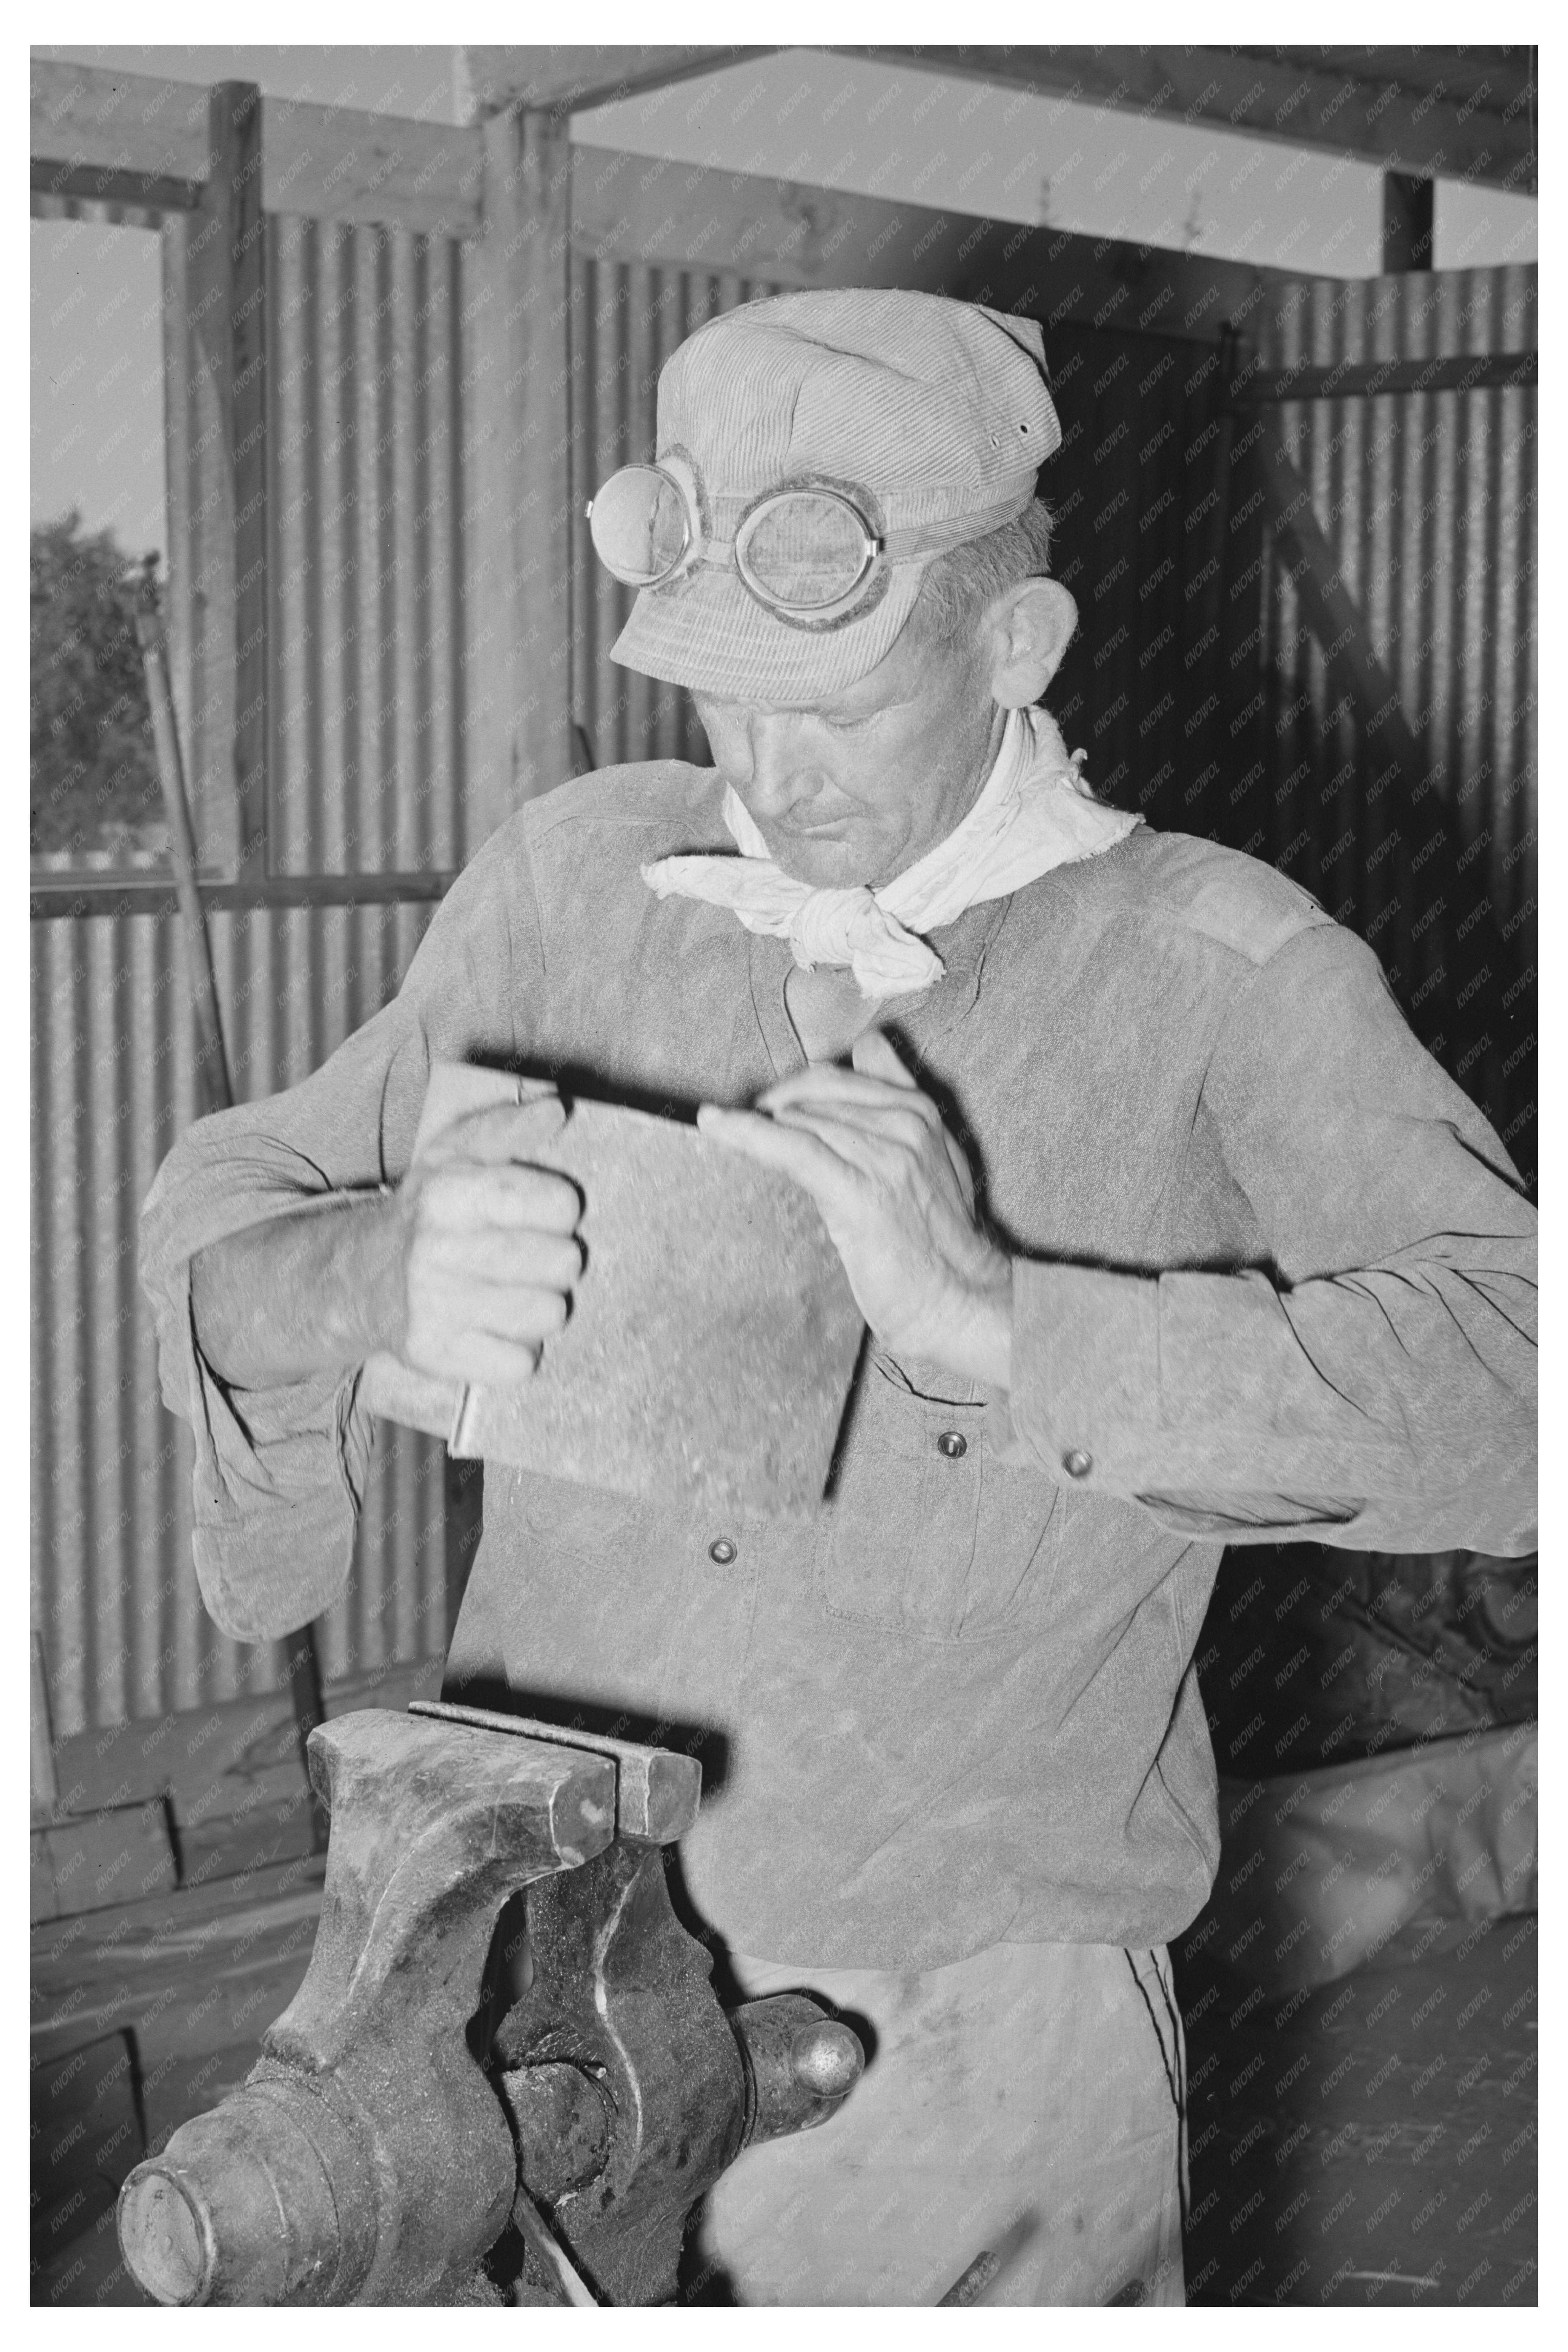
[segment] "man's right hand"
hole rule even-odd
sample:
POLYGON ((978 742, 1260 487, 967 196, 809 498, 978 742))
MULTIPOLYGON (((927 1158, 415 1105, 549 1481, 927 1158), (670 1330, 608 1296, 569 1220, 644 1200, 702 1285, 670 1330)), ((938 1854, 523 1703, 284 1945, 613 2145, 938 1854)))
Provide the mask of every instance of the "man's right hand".
POLYGON ((542 1345, 563 1328, 584 1258, 574 1232, 584 1210, 581 1195, 568 1178, 529 1162, 561 1128, 565 1115, 557 1097, 544 1094, 531 1100, 479 1110, 457 1120, 423 1147, 395 1197, 405 1238, 401 1258, 402 1328, 395 1349, 413 1369, 439 1377, 496 1387, 526 1381, 537 1367, 542 1345))
POLYGON ((553 1093, 540 1089, 526 1101, 477 1110, 452 1121, 421 1142, 406 1177, 389 1197, 369 1194, 265 1221, 203 1248, 191 1261, 191 1307, 205 1357, 218 1376, 239 1389, 259 1389, 357 1364, 385 1349, 422 1372, 469 1383, 514 1386, 535 1370, 542 1343, 562 1328, 584 1257, 574 1234, 584 1206, 575 1186, 558 1173, 528 1164, 563 1123, 564 1111, 553 1093))

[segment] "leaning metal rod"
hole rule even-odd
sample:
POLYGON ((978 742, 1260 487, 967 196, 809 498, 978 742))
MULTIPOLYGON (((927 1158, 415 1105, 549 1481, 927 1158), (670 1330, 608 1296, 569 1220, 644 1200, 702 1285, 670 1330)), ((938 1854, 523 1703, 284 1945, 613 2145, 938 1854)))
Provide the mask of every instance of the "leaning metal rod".
MULTIPOLYGON (((196 856, 170 680, 166 642, 156 577, 156 557, 148 557, 137 592, 135 625, 143 661, 164 811, 169 827, 175 892, 184 928, 193 1012, 197 1034, 197 1072, 207 1110, 229 1109, 233 1100, 207 925, 196 878, 196 856)), ((320 1658, 313 1628, 309 1622, 283 1638, 281 1644, 297 1726, 302 1763, 310 1731, 325 1718, 320 1658)), ((311 1795, 312 1844, 318 1852, 325 1849, 327 1831, 321 1807, 311 1795)))
POLYGON ((135 622, 144 666, 163 804, 170 833, 175 891, 185 930, 193 1008, 198 1040, 197 1071, 208 1111, 232 1108, 233 1096, 225 1051, 209 936, 196 880, 196 856, 169 678, 166 647, 155 572, 156 557, 147 558, 138 592, 135 622))

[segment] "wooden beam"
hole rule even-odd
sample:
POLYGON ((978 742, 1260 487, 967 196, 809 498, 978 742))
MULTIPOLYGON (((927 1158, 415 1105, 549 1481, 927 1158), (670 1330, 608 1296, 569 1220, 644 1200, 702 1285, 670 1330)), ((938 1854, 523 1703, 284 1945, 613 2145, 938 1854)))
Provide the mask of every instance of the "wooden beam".
POLYGON ((1387 273, 1433 268, 1435 189, 1431 177, 1392 171, 1384 173, 1383 187, 1382 271, 1387 273))
MULTIPOLYGON (((395 226, 416 232, 470 237, 479 234, 483 147, 479 129, 407 120, 362 110, 262 98, 260 205, 266 212, 395 226)), ((32 69, 31 180, 36 210, 55 199, 174 211, 199 209, 213 164, 205 87, 37 59, 32 69)))
MULTIPOLYGON (((202 559, 196 514, 206 494, 204 479, 214 472, 202 442, 202 413, 211 405, 191 327, 191 274, 187 250, 199 220, 183 211, 165 216, 160 229, 164 466, 164 514, 168 552, 168 586, 163 610, 170 681, 192 814, 199 868, 208 864, 207 845, 211 832, 205 788, 207 724, 197 716, 204 709, 197 673, 205 665, 205 614, 196 591, 202 559)), ((223 864, 232 865, 232 843, 225 841, 223 864)))
POLYGON ((35 1825, 52 1817, 58 1799, 45 1660, 41 1633, 35 1628, 31 1633, 30 1708, 30 1815, 35 1825))
POLYGON ((587 45, 574 47, 529 46, 468 47, 460 51, 461 68, 470 117, 482 119, 517 105, 550 111, 552 119, 773 52, 765 47, 668 46, 623 47, 587 45))
POLYGON ((184 232, 178 275, 183 320, 175 321, 173 352, 183 383, 165 408, 173 471, 185 473, 171 495, 172 657, 179 708, 180 672, 188 667, 187 757, 197 849, 203 869, 257 876, 265 870, 267 827, 267 643, 264 225, 260 202, 260 96, 256 85, 223 82, 208 92, 210 170, 199 211, 164 232, 184 232), (174 529, 186 527, 177 552, 174 529))
POLYGON ((1299 363, 1277 369, 1259 369, 1237 381, 1231 395, 1232 405, 1238 408, 1278 404, 1284 402, 1505 389, 1536 384, 1538 378, 1538 352, 1531 350, 1315 364, 1299 363))
MULTIPOLYGON (((574 149, 571 235, 575 250, 601 261, 640 263, 741 275, 789 286, 900 284, 930 289, 941 283, 951 258, 942 236, 921 242, 936 217, 922 208, 762 175, 740 174, 579 143, 574 149)), ((963 215, 953 215, 959 226, 971 226, 963 215)))
POLYGON ((293 101, 263 100, 262 204, 269 213, 391 226, 423 234, 472 238, 480 233, 483 143, 478 128, 467 128, 293 101))
POLYGON ((34 57, 30 68, 32 159, 71 172, 109 172, 200 184, 209 174, 208 100, 206 88, 151 76, 124 73, 34 57))
MULTIPOLYGON (((112 1804, 136 1804, 168 1797, 178 1821, 202 1807, 232 1814, 258 1786, 275 1774, 281 1788, 298 1772, 289 1735, 292 1719, 291 1694, 281 1688, 69 1735, 56 1747, 61 1807, 71 1816, 91 1815, 112 1804)), ((327 1720, 366 1706, 404 1709, 411 1700, 437 1696, 443 1665, 437 1658, 393 1664, 330 1683, 325 1691, 327 1720)))
POLYGON ((1397 170, 1461 177, 1534 194, 1536 182, 1532 52, 1523 49, 1466 52, 1469 63, 1488 62, 1489 102, 1479 104, 1421 86, 1418 51, 1368 50, 1361 71, 1268 50, 1210 47, 853 47, 837 52, 1176 121, 1355 156, 1397 170))
POLYGON ((1431 782, 1429 765, 1404 713, 1396 688, 1375 650, 1365 618, 1347 586, 1313 509, 1310 488, 1291 460, 1278 414, 1264 409, 1237 445, 1245 478, 1261 492, 1265 514, 1273 528, 1282 561, 1287 563, 1308 624, 1319 642, 1336 689, 1350 696, 1365 738, 1380 744, 1403 771, 1412 804, 1425 797, 1431 782))
POLYGON ((574 150, 572 235, 574 248, 597 259, 730 273, 784 286, 899 286, 957 295, 1037 315, 1049 323, 1092 325, 1208 343, 1226 319, 1243 321, 1302 281, 1299 274, 893 202, 839 190, 700 168, 582 145, 574 150))
POLYGON ((468 838, 476 846, 526 799, 549 790, 574 772, 571 719, 571 578, 568 394, 570 376, 569 224, 572 163, 566 121, 518 107, 485 122, 484 233, 478 249, 473 372, 478 387, 477 509, 484 616, 478 667, 479 755, 473 782, 468 838))
POLYGON ((204 182, 136 171, 50 162, 35 158, 30 167, 34 217, 54 217, 53 205, 74 205, 85 203, 159 212, 194 210, 200 206, 204 182))
MULTIPOLYGON (((455 870, 435 869, 267 877, 243 881, 198 881, 201 904, 208 912, 303 911, 429 903, 441 899, 457 877, 455 870)), ((118 874, 96 868, 90 874, 35 873, 29 888, 32 920, 174 914, 179 910, 174 881, 156 874, 130 870, 118 874)))

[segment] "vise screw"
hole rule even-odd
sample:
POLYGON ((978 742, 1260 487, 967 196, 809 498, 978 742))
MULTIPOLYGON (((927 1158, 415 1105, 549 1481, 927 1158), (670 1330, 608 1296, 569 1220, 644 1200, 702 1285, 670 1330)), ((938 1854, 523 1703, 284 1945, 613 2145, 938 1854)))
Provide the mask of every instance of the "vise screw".
POLYGON ((693 2205, 744 2147, 826 2121, 859 2079, 864 2055, 855 2035, 805 1995, 786 1994, 721 2011, 707 1950, 679 1924, 666 1885, 666 1852, 694 1821, 701 1770, 693 1758, 456 1705, 353 1714, 317 1727, 309 1743, 310 1777, 331 1815, 321 1915, 309 1970, 246 2082, 211 2111, 188 2120, 124 2182, 118 2216, 123 2257, 142 2287, 163 2305, 658 2304, 674 2299, 678 2255, 693 2205))

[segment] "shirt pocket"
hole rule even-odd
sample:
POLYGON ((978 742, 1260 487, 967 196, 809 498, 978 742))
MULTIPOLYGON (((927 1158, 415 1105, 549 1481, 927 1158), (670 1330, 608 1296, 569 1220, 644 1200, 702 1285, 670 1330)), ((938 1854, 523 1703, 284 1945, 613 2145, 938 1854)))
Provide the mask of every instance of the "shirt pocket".
POLYGON ((820 1515, 815 1549, 816 1591, 828 1616, 935 1641, 963 1642, 996 1632, 1047 1597, 1057 1563, 1063 1515, 1061 1490, 1039 1473, 1004 1466, 993 1457, 984 1433, 984 1402, 953 1402, 920 1394, 900 1384, 871 1359, 852 1399, 834 1493, 820 1515))

